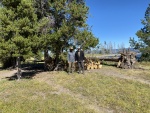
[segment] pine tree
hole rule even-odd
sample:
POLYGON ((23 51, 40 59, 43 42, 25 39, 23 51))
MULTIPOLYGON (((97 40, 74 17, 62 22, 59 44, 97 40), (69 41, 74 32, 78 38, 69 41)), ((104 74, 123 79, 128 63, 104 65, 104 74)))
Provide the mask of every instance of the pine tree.
MULTIPOLYGON (((81 44, 86 40, 86 45, 84 48, 96 46, 98 42, 98 41, 93 35, 87 27, 86 21, 88 12, 88 8, 83 0, 40 0, 36 0, 37 2, 36 9, 37 7, 37 14, 39 18, 41 21, 46 17, 51 17, 47 19, 51 24, 48 26, 46 26, 47 31, 43 36, 43 38, 41 38, 41 44, 43 45, 45 52, 45 54, 48 50, 54 53, 55 57, 55 62, 54 67, 58 64, 60 57, 63 51, 64 50, 65 50, 77 40, 77 42, 81 44)), ((47 54, 44 56, 47 57, 47 54)))
MULTIPOLYGON (((0 58, 4 61, 8 61, 8 59, 17 58, 18 64, 17 62, 18 66, 20 63, 20 59, 21 57, 26 58, 32 55, 32 49, 34 52, 38 50, 38 45, 37 26, 37 16, 34 9, 32 0, 3 0, 2 2, 2 6, 3 6, 0 10, 1 10, 0 19, 0 58)), ((18 72, 19 74, 20 70, 18 67, 18 72)), ((21 75, 18 75, 18 79, 20 76, 21 75)))
POLYGON ((2 0, 1 3, 2 7, 0 9, 1 14, 0 15, 0 57, 2 61, 8 61, 18 57, 18 61, 20 61, 20 56, 25 58, 37 53, 39 50, 43 50, 45 53, 45 57, 48 57, 48 51, 51 51, 55 56, 55 67, 58 62, 63 51, 67 49, 70 45, 75 44, 75 41, 82 45, 85 49, 96 46, 99 40, 93 36, 92 32, 88 28, 86 21, 88 13, 88 8, 86 5, 84 0, 29 0, 2 0))
POLYGON ((142 57, 141 61, 142 60, 150 61, 150 3, 146 10, 145 15, 145 19, 142 20, 142 25, 143 23, 144 27, 137 31, 136 35, 138 36, 139 40, 140 41, 135 41, 134 38, 130 38, 130 41, 129 42, 131 46, 135 48, 140 49, 140 50, 142 53, 142 57))
MULTIPOLYGON (((53 18, 55 18, 56 28, 53 30, 56 31, 56 34, 59 33, 57 34, 61 33, 61 35, 58 35, 58 38, 54 39, 58 44, 58 46, 54 51, 56 54, 56 58, 57 60, 62 51, 63 50, 73 44, 76 39, 78 43, 76 44, 84 45, 83 48, 87 49, 87 48, 96 46, 98 41, 93 35, 88 28, 88 26, 86 23, 88 12, 88 8, 83 0, 73 0, 69 2, 66 5, 66 1, 64 4, 64 0, 61 0, 63 5, 60 5, 58 9, 56 7, 54 14, 55 15, 57 15, 53 18), (58 40, 62 40, 60 41, 58 43, 58 40), (71 42, 72 40, 72 44, 71 42), (58 17, 60 18, 57 18, 58 17)), ((56 2, 55 2, 54 6, 59 4, 56 2)), ((59 2, 60 4, 60 1, 59 2)), ((57 62, 56 63, 57 65, 57 62)))
POLYGON ((38 25, 38 35, 40 36, 39 43, 40 41, 39 49, 40 47, 42 52, 43 50, 44 54, 44 61, 45 67, 44 65, 45 70, 47 70, 49 57, 48 52, 50 48, 51 38, 54 37, 50 34, 52 34, 51 32, 54 21, 53 17, 52 16, 50 11, 51 3, 53 1, 49 0, 35 0, 35 3, 34 8, 35 8, 38 19, 39 24, 38 25))

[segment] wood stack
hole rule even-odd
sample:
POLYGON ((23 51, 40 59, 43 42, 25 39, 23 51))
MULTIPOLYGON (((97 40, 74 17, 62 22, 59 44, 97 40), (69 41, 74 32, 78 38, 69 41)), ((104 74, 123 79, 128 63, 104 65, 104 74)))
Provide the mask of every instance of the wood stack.
POLYGON ((92 69, 98 69, 102 68, 102 65, 100 64, 100 60, 96 58, 86 58, 85 63, 85 69, 89 70, 92 69))
POLYGON ((130 69, 134 68, 134 65, 136 61, 136 57, 135 59, 136 53, 135 52, 131 52, 128 50, 123 50, 123 52, 119 54, 121 54, 121 58, 120 56, 119 61, 117 67, 119 67, 125 69, 130 69))

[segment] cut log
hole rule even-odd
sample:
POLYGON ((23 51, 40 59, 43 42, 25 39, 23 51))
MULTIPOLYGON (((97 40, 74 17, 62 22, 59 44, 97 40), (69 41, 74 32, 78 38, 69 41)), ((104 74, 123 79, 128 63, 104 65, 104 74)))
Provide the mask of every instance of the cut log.
POLYGON ((98 69, 101 69, 102 67, 102 65, 98 65, 98 69))

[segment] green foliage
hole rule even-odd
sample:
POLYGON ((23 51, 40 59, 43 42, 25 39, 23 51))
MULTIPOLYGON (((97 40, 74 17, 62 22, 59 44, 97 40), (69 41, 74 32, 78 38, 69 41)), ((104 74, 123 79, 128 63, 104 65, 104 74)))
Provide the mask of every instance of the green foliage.
POLYGON ((142 53, 141 61, 150 61, 150 47, 147 47, 139 49, 143 52, 142 53))
POLYGON ((37 37, 37 29, 36 31, 37 25, 37 16, 33 7, 33 1, 31 0, 13 0, 7 1, 9 0, 3 0, 2 3, 3 7, 0 10, 1 10, 0 19, 0 58, 3 59, 3 60, 8 58, 9 57, 22 57, 26 58, 32 55, 33 49, 35 50, 37 43, 37 41, 38 39, 34 37, 37 37))
POLYGON ((131 47, 135 48, 136 49, 140 49, 141 53, 142 51, 142 56, 141 60, 150 61, 150 3, 146 10, 145 15, 145 19, 143 19, 141 23, 145 26, 144 27, 137 31, 136 35, 138 36, 139 40, 140 41, 135 41, 134 38, 130 38, 130 41, 129 42, 131 47))
POLYGON ((140 41, 136 41, 133 36, 133 39, 131 36, 129 42, 130 43, 130 47, 135 49, 139 49, 143 46, 145 45, 140 41))
POLYGON ((136 35, 138 36, 140 40, 144 42, 145 45, 146 46, 141 48, 142 54, 142 60, 150 61, 150 3, 148 7, 146 10, 145 14, 145 18, 146 19, 142 20, 142 23, 144 26, 141 30, 137 31, 136 35))
POLYGON ((136 35, 141 39, 139 40, 142 40, 145 44, 146 46, 150 46, 150 3, 148 7, 146 10, 145 14, 145 18, 146 19, 142 20, 142 23, 144 26, 141 30, 137 31, 136 35))
POLYGON ((77 35, 76 33, 75 37, 77 40, 78 45, 81 45, 83 49, 89 49, 91 47, 95 47, 98 43, 99 42, 98 38, 95 38, 93 34, 91 33, 93 32, 89 32, 91 31, 84 29, 86 30, 80 31, 77 35))
POLYGON ((43 6, 40 10, 38 7, 37 13, 38 17, 40 20, 45 22, 45 24, 43 24, 43 28, 41 25, 41 29, 45 29, 48 31, 44 33, 43 34, 43 38, 41 38, 41 41, 43 45, 42 47, 47 48, 55 54, 62 54, 60 53, 74 43, 75 40, 78 40, 78 42, 83 42, 81 41, 88 37, 89 37, 89 40, 87 44, 86 42, 86 48, 96 46, 97 43, 95 38, 92 33, 88 30, 87 29, 86 31, 87 27, 86 21, 88 12, 88 8, 82 0, 77 0, 79 1, 73 0, 62 0, 48 1, 42 2, 42 3, 37 0, 37 4, 36 7, 43 6), (51 18, 47 18, 47 19, 49 22, 44 21, 43 18, 45 18, 45 15, 51 18), (46 5, 48 4, 49 6, 46 5))
POLYGON ((13 0, 7 1, 9 0, 2 0, 2 6, 0 9, 1 12, 0 17, 0 58, 2 59, 8 57, 16 57, 21 56, 25 58, 29 57, 34 54, 36 54, 40 51, 51 51, 58 59, 60 54, 71 45, 75 44, 75 40, 76 41, 81 44, 85 39, 86 41, 83 47, 85 49, 96 46, 98 42, 98 39, 94 37, 90 30, 88 30, 88 26, 86 23, 88 12, 88 8, 86 5, 84 0, 54 0, 56 1, 50 0, 13 0))

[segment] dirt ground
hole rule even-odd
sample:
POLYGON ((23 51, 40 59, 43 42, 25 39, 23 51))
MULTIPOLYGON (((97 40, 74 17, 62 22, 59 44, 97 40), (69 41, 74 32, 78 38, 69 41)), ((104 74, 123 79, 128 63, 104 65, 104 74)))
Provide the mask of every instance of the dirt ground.
MULTIPOLYGON (((150 74, 149 77, 145 77, 145 78, 143 77, 145 73, 146 74, 148 75, 150 71, 150 69, 142 70, 144 69, 123 69, 117 68, 113 66, 104 66, 100 69, 95 69, 86 71, 88 70, 86 70, 85 74, 88 73, 98 73, 102 75, 107 76, 115 77, 123 79, 132 80, 136 81, 141 83, 148 84, 150 85, 150 74)), ((8 78, 14 76, 17 72, 17 70, 15 69, 11 70, 0 70, 0 80, 8 78)), ((38 73, 34 72, 37 70, 22 70, 22 72, 27 72, 28 74, 35 74, 34 77, 35 76, 36 79, 36 76, 35 75, 40 75, 44 74, 46 72, 38 71, 38 73)), ((30 75, 32 76, 33 76, 33 75, 30 75)))
POLYGON ((4 79, 8 77, 14 76, 17 71, 18 70, 12 69, 14 70, 0 70, 0 80, 4 79))

